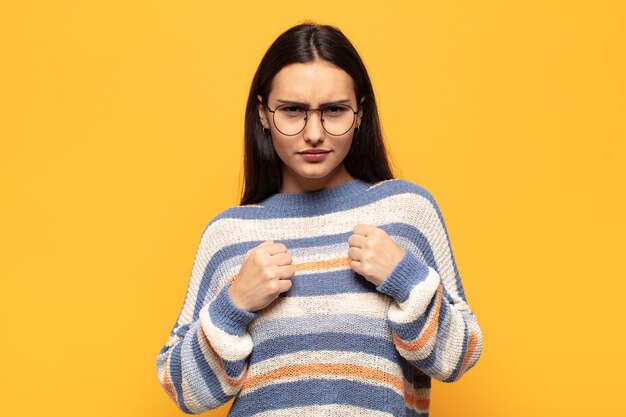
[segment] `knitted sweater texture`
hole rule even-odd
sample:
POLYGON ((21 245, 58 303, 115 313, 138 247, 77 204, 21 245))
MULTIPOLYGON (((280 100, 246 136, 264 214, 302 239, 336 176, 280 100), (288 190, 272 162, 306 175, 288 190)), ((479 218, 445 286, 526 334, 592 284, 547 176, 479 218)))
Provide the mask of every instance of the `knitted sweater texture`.
POLYGON ((467 302, 441 212, 432 195, 421 186, 398 178, 373 183, 357 179, 324 190, 301 194, 277 193, 257 204, 229 207, 211 220, 204 229, 194 261, 184 303, 167 341, 157 355, 157 376, 164 389, 182 411, 195 414, 218 407, 235 397, 228 416, 428 416, 431 378, 445 382, 454 382, 478 362, 482 349, 482 332, 467 302), (285 244, 296 269, 291 288, 262 310, 250 312, 236 307, 227 291, 242 265, 246 252, 266 240, 285 244), (354 227, 361 223, 380 227, 406 251, 404 255, 382 284, 376 286, 350 268, 348 239, 354 227))

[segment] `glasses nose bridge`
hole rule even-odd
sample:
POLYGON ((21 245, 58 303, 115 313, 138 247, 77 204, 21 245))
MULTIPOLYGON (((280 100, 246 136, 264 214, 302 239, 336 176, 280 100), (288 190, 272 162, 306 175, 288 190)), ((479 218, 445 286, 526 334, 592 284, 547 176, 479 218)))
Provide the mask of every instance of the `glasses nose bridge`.
POLYGON ((309 112, 315 111, 319 112, 320 119, 319 119, 323 130, 327 130, 326 129, 324 125, 323 113, 325 109, 322 109, 319 108, 315 109, 305 109, 305 125, 303 129, 307 127, 308 125, 309 112))
POLYGON ((316 111, 318 111, 320 115, 320 120, 323 121, 323 113, 325 109, 321 109, 317 108, 318 109, 306 109, 305 112, 305 120, 308 120, 309 114, 309 112, 316 111))

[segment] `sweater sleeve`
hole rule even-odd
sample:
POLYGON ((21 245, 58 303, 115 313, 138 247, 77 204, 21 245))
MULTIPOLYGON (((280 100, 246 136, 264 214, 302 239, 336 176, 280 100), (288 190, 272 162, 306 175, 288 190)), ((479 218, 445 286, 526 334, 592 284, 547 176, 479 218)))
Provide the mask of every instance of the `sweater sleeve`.
POLYGON ((476 318, 467 303, 450 244, 448 233, 438 206, 430 194, 427 194, 429 203, 424 204, 426 212, 415 216, 419 221, 409 228, 408 239, 412 244, 405 248, 405 254, 388 276, 376 289, 392 297, 393 301, 388 310, 388 317, 392 332, 393 341, 398 351, 408 362, 428 375, 442 382, 454 382, 477 363, 482 350, 482 334, 476 318), (421 253, 422 262, 416 253, 421 253))
POLYGON ((218 278, 220 260, 216 258, 220 252, 217 243, 219 237, 208 225, 204 231, 195 257, 184 305, 166 343, 157 354, 157 376, 160 383, 169 396, 184 413, 195 414, 219 407, 235 396, 240 390, 246 377, 248 366, 248 359, 253 347, 252 339, 247 330, 247 325, 257 314, 240 309, 234 304, 227 291, 231 284, 228 281, 213 295, 206 289, 216 287, 210 283, 218 278), (198 305, 198 299, 206 298, 206 303, 198 305))

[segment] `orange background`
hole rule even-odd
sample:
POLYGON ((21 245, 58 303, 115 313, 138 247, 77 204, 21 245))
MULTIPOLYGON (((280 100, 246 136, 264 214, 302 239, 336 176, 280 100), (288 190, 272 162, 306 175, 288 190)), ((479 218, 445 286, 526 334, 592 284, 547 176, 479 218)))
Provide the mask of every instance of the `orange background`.
MULTIPOLYGON (((156 381, 156 354, 165 342, 182 304, 202 228, 219 212, 238 202, 242 178, 243 109, 253 73, 267 47, 282 31, 308 18, 338 26, 355 44, 369 70, 379 103, 385 137, 398 175, 431 190, 442 210, 468 299, 483 329, 484 345, 480 362, 455 384, 433 381, 431 416, 552 416, 623 415, 626 411, 622 396, 626 343, 621 305, 624 296, 625 176, 626 103, 625 8, 620 1, 383 1, 249 2, 243 7, 224 1, 109 1, 105 2, 4 0, 0 5, 0 223, 1 329, 0 416, 182 416, 156 381)), ((227 406, 205 415, 225 416, 227 406)))

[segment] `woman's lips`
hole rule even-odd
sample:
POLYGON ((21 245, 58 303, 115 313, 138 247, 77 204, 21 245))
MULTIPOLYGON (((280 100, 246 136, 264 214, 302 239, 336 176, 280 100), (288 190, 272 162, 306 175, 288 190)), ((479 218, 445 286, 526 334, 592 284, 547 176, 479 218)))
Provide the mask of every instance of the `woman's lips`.
POLYGON ((309 153, 299 153, 303 158, 304 159, 309 162, 316 162, 323 161, 326 157, 330 151, 325 151, 327 152, 309 153))

